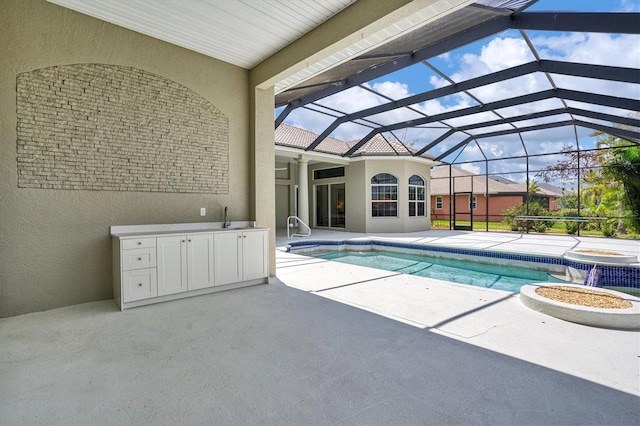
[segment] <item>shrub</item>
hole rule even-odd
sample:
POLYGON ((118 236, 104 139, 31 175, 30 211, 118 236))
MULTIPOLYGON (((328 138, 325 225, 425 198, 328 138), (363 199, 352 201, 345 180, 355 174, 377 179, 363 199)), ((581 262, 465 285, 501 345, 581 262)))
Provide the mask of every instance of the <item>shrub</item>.
POLYGON ((534 223, 533 227, 532 227, 535 232, 543 233, 547 230, 547 226, 545 223, 539 222, 535 222, 537 223, 534 223))
POLYGON ((572 235, 576 234, 578 232, 579 226, 578 222, 572 221, 568 221, 566 222, 565 223, 565 229, 567 233, 567 234, 572 235))
POLYGON ((601 229, 603 236, 607 237, 611 237, 615 236, 616 233, 617 223, 616 221, 606 220, 608 221, 603 221, 601 224, 601 229))
MULTIPOLYGON (((579 229, 584 229, 584 225, 577 221, 565 221, 564 223, 567 234, 572 235, 577 233, 579 229)), ((564 209, 557 212, 556 211, 556 215, 563 217, 578 217, 578 209, 564 209)))
MULTIPOLYGON (((503 211, 504 219, 504 223, 513 231, 528 231, 533 230, 536 232, 545 232, 548 224, 541 220, 516 220, 515 216, 522 216, 527 215, 527 209, 525 204, 521 204, 509 208, 503 211)), ((535 202, 529 204, 528 216, 548 216, 549 212, 542 206, 535 202)))

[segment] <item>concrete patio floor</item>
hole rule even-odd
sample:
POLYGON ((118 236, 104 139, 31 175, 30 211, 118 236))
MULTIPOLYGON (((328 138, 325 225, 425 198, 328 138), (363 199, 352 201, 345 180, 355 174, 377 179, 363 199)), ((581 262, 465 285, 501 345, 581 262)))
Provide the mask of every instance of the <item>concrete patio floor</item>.
MULTIPOLYGON (((0 320, 0 424, 444 424, 637 424, 640 417, 640 332, 608 330, 568 323, 524 308, 514 294, 336 264, 278 251, 278 275, 269 284, 121 311, 108 300, 0 320)), ((429 233, 422 235, 399 235, 394 238, 463 238, 484 245, 494 236, 429 233)), ((563 243, 540 240, 552 250, 563 243)))

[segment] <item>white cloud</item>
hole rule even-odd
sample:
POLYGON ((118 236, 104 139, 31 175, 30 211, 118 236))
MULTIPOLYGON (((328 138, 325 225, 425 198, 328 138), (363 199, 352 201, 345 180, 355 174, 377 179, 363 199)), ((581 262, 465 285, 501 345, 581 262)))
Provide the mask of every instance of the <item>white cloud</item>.
POLYGON ((640 11, 640 3, 636 0, 621 0, 620 5, 620 11, 623 12, 636 12, 640 11))
POLYGON ((536 37, 531 40, 539 51, 542 58, 582 63, 638 68, 640 64, 640 35, 618 35, 594 33, 580 34, 572 33, 570 34, 556 35, 547 37, 543 36, 536 37))
POLYGON ((460 168, 471 172, 477 174, 483 174, 484 170, 478 165, 474 163, 465 163, 460 166, 460 168))
POLYGON ((397 82, 386 81, 381 83, 375 83, 372 88, 376 91, 384 95, 393 99, 401 99, 410 96, 408 84, 397 82))

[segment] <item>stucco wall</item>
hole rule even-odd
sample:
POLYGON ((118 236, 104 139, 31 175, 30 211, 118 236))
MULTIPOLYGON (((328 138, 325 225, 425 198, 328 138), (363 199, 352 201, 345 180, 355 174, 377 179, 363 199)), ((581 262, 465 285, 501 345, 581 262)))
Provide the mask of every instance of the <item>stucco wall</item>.
MULTIPOLYGON (((409 177, 415 174, 423 178, 428 192, 430 175, 430 167, 425 164, 400 158, 390 159, 363 158, 352 162, 345 166, 345 176, 318 180, 313 179, 314 170, 338 167, 342 165, 327 163, 311 163, 308 170, 310 223, 315 227, 315 196, 314 185, 345 183, 346 197, 346 227, 333 229, 354 232, 410 232, 426 230, 430 228, 430 201, 427 193, 425 203, 425 216, 417 217, 409 217, 408 206, 408 183, 409 177), (390 218, 371 218, 371 191, 370 187, 371 177, 378 173, 393 173, 398 179, 399 196, 398 205, 398 217, 390 218)), ((297 183, 297 173, 291 184, 297 183)), ((283 178, 279 183, 287 184, 283 178)))
POLYGON ((366 174, 365 161, 354 161, 346 168, 347 184, 346 190, 347 198, 347 222, 348 230, 352 232, 366 232, 367 218, 368 191, 365 184, 366 178, 366 174))
POLYGON ((275 176, 276 190, 275 194, 276 214, 276 229, 286 229, 286 223, 287 217, 295 214, 295 189, 297 173, 297 164, 293 163, 276 161, 275 166, 275 176))
POLYGON ((408 202, 408 180, 411 175, 416 174, 424 179, 427 191, 429 186, 430 167, 424 164, 399 159, 392 161, 388 159, 366 159, 364 185, 366 196, 366 232, 411 232, 429 229, 430 225, 429 217, 428 192, 426 196, 426 217, 409 217, 408 202), (371 178, 379 173, 391 173, 398 179, 398 217, 371 217, 371 178))
MULTIPOLYGON (((91 301, 111 298, 112 289, 109 225, 188 222, 221 220, 223 207, 229 205, 232 220, 251 220, 254 199, 253 148, 250 138, 248 71, 89 17, 40 0, 0 0, 0 26, 2 33, 0 50, 0 200, 0 317, 91 301), (22 188, 18 186, 16 91, 18 75, 47 67, 73 64, 105 64, 133 68, 159 76, 191 90, 213 105, 228 119, 229 157, 228 191, 197 193, 181 193, 163 192, 22 188), (207 207, 207 216, 199 217, 199 207, 207 207)), ((196 163, 200 160, 194 154, 192 161, 196 163)))

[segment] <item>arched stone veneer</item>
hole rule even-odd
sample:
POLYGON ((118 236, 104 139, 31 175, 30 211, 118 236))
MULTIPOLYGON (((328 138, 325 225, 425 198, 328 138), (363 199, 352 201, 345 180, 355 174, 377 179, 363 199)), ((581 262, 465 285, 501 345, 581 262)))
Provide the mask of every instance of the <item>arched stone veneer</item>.
POLYGON ((17 156, 18 187, 27 188, 229 194, 229 120, 214 105, 192 90, 166 78, 136 68, 105 64, 88 63, 48 67, 17 75, 17 156))

